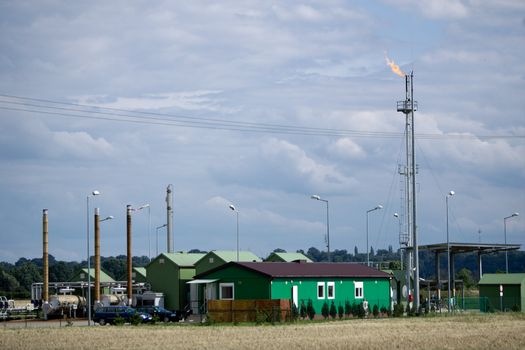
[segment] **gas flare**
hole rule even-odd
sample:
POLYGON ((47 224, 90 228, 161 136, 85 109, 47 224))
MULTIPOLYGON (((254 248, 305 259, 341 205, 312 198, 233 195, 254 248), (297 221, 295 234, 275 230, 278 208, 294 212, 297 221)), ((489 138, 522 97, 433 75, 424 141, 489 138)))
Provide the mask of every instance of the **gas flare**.
POLYGON ((394 61, 389 59, 387 55, 385 53, 385 58, 387 65, 389 65, 392 71, 396 74, 402 77, 405 77, 406 75, 394 61))

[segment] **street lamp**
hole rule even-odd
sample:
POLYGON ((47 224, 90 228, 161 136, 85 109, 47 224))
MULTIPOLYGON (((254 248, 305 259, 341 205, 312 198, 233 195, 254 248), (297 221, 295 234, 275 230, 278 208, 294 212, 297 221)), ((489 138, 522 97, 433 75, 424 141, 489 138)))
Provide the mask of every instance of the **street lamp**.
POLYGON ((379 205, 374 208, 369 210, 367 210, 366 215, 367 213, 366 224, 366 236, 367 254, 367 266, 370 266, 369 255, 370 251, 369 244, 369 213, 374 211, 382 209, 384 207, 381 205, 379 205))
MULTIPOLYGON (((505 245, 507 244, 506 233, 506 220, 510 218, 519 216, 519 213, 516 212, 511 215, 504 218, 504 241, 505 245)), ((506 270, 507 275, 508 273, 508 252, 509 251, 505 250, 505 254, 506 270)))
POLYGON ((156 255, 157 257, 159 253, 158 240, 158 230, 167 226, 167 224, 163 224, 163 225, 156 227, 156 255))
POLYGON ((455 194, 455 192, 451 190, 446 196, 446 223, 447 245, 447 261, 448 291, 447 297, 448 299, 448 312, 452 311, 451 310, 451 296, 450 298, 451 292, 451 260, 450 251, 449 230, 449 216, 448 199, 455 194))
POLYGON ((88 291, 87 295, 88 297, 87 303, 88 317, 88 326, 92 325, 91 324, 91 289, 90 282, 91 284, 90 271, 90 235, 89 220, 90 222, 89 213, 90 213, 89 206, 89 198, 93 196, 93 197, 102 194, 98 190, 94 190, 91 194, 86 197, 86 211, 87 217, 86 215, 87 225, 87 259, 88 287, 88 291))
POLYGON ((230 209, 236 213, 237 227, 236 233, 237 235, 237 262, 239 262, 239 213, 237 209, 236 209, 234 205, 230 204, 229 207, 230 209))
POLYGON ((330 234, 329 225, 329 204, 328 200, 323 199, 318 195, 312 195, 311 198, 312 199, 324 202, 326 203, 326 214, 327 230, 327 234, 326 238, 327 244, 327 254, 328 262, 331 262, 330 247, 330 239, 329 232, 330 234))

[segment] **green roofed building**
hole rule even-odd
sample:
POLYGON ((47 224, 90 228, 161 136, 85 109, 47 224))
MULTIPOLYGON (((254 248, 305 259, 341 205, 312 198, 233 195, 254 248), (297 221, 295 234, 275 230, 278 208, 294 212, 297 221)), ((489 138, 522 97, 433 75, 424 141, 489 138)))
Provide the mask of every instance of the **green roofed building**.
MULTIPOLYGON (((87 268, 83 268, 75 274, 69 281, 70 282, 87 282, 88 280, 88 273, 87 275, 88 270, 87 268)), ((100 273, 100 282, 103 283, 107 283, 114 282, 116 281, 105 272, 106 271, 101 270, 100 273)), ((92 283, 94 283, 95 279, 95 270, 94 268, 90 268, 90 274, 91 274, 90 278, 92 283)))
MULTIPOLYGON (((237 261, 237 251, 211 251, 203 256, 200 260, 195 263, 196 274, 199 274, 217 267, 232 261, 237 261)), ((261 262, 261 259, 251 252, 247 251, 239 251, 239 262, 261 262)))
POLYGON ((150 262, 146 267, 147 279, 151 286, 152 291, 157 292, 162 292, 164 295, 164 304, 167 309, 181 311, 189 304, 189 286, 185 283, 192 280, 195 275, 195 263, 202 258, 206 254, 198 253, 180 253, 162 253, 150 262))
POLYGON ((303 254, 301 253, 297 253, 277 252, 273 252, 266 258, 265 262, 292 262, 301 261, 312 262, 312 260, 303 254))
POLYGON ((484 299, 488 300, 488 310, 495 310, 508 311, 518 307, 523 313, 525 304, 525 273, 511 273, 507 274, 484 274, 479 282, 479 291, 480 301, 484 299))

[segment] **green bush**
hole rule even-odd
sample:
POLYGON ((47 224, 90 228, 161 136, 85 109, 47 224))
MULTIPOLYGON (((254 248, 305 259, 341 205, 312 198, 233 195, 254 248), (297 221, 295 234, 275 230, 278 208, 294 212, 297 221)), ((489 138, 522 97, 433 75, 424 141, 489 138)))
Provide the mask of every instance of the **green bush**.
POLYGON ((304 302, 304 300, 301 300, 300 311, 300 318, 304 320, 307 316, 307 308, 304 302))
POLYGON ((511 309, 513 312, 519 312, 520 310, 520 306, 516 304, 514 304, 511 309))
POLYGON ((337 314, 337 310, 335 305, 333 301, 332 300, 330 307, 329 313, 331 318, 334 319, 336 318, 337 314))
POLYGON ((347 318, 348 317, 349 317, 352 312, 352 307, 348 299, 347 301, 346 299, 345 303, 344 312, 347 318))
POLYGON ((326 302, 324 302, 321 310, 321 313, 324 319, 327 319, 329 315, 329 310, 328 303, 326 302))
POLYGON ((373 316, 377 318, 379 314, 379 308, 377 304, 374 304, 372 314, 373 312, 373 316))
POLYGON ((296 321, 298 319, 299 315, 299 311, 297 307, 293 301, 291 301, 291 319, 292 321, 296 321))
POLYGON ((117 318, 116 316, 113 322, 115 324, 113 325, 120 326, 124 325, 125 321, 125 319, 119 316, 117 316, 117 318))
POLYGON ((339 303, 338 310, 338 315, 339 319, 342 319, 344 315, 344 309, 342 305, 340 304, 342 303, 339 303))
POLYGON ((393 313, 393 317, 402 317, 403 315, 404 310, 403 309, 403 305, 400 303, 396 303, 394 306, 393 313))
POLYGON ((139 313, 134 313, 130 318, 130 323, 135 326, 141 324, 142 320, 142 319, 139 313))
POLYGON ((315 316, 316 312, 313 306, 313 303, 311 299, 308 299, 307 306, 307 314, 310 320, 314 320, 313 319, 315 316))

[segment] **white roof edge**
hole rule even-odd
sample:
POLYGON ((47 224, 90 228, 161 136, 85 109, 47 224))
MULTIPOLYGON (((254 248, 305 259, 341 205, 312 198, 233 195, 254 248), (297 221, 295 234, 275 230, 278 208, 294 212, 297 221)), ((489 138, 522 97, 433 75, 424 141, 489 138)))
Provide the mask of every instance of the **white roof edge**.
POLYGON ((198 279, 194 280, 186 282, 188 284, 205 284, 212 283, 218 281, 218 279, 198 279))

